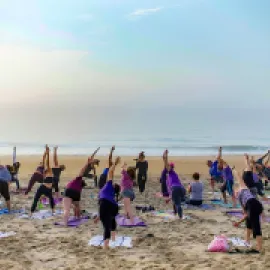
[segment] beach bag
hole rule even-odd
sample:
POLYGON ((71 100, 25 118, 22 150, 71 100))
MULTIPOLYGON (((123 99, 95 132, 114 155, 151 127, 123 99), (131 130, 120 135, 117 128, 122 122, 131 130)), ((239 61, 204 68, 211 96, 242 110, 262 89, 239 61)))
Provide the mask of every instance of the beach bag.
POLYGON ((208 249, 209 252, 228 252, 229 250, 229 245, 226 237, 221 235, 222 236, 215 236, 213 241, 209 244, 208 249))

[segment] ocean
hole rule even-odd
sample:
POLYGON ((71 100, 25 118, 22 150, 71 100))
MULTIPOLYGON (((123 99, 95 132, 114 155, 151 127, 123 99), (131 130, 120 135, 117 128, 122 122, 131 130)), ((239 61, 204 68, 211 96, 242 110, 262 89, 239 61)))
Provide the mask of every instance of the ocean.
POLYGON ((12 147, 16 144, 18 155, 42 154, 44 143, 51 145, 59 145, 59 154, 76 155, 88 155, 97 147, 101 147, 100 154, 107 155, 112 144, 116 146, 116 154, 130 156, 136 156, 140 151, 144 151, 149 156, 161 156, 164 149, 168 149, 171 156, 196 156, 215 155, 219 146, 223 146, 224 154, 238 155, 246 152, 252 154, 260 154, 268 151, 270 142, 270 127, 266 124, 267 116, 264 111, 241 109, 190 109, 168 108, 143 109, 127 108, 101 108, 50 108, 40 110, 11 108, 2 113, 2 125, 0 137, 0 154, 7 155, 12 154, 12 147))

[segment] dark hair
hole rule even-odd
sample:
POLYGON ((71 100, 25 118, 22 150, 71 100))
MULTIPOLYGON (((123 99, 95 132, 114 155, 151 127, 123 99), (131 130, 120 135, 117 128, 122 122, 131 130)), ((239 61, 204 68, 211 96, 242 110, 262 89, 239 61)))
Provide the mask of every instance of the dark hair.
POLYGON ((199 180, 200 178, 200 174, 196 172, 193 174, 193 179, 195 180, 199 180))
POLYGON ((120 190, 121 188, 119 187, 121 186, 115 183, 114 186, 114 190, 117 203, 119 199, 120 190))
POLYGON ((136 168, 134 167, 128 167, 127 169, 127 173, 132 180, 134 180, 136 176, 136 168))

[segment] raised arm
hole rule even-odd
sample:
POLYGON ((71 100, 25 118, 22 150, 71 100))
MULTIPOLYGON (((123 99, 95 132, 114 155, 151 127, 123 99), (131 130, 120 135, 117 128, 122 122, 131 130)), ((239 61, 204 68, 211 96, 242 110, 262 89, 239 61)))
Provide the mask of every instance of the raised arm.
POLYGON ((46 157, 47 155, 47 151, 48 145, 46 145, 45 148, 42 160, 42 166, 45 166, 46 157))
POLYGON ((168 150, 165 150, 163 154, 163 158, 164 166, 166 169, 169 169, 168 156, 168 152, 169 154, 168 150))
POLYGON ((267 167, 268 167, 268 166, 270 159, 270 149, 268 152, 268 156, 266 161, 265 162, 264 166, 267 167))
POLYGON ((217 158, 218 161, 222 159, 222 147, 219 147, 217 158))
POLYGON ((245 189, 247 188, 242 178, 239 173, 235 168, 234 166, 233 169, 232 168, 234 178, 237 182, 239 184, 240 188, 245 189))
POLYGON ((58 147, 56 147, 58 146, 54 147, 53 160, 55 168, 56 167, 60 166, 59 165, 58 160, 58 154, 57 153, 58 147))
POLYGON ((269 157, 269 150, 268 152, 256 161, 256 163, 263 165, 263 161, 268 155, 269 157))
POLYGON ((108 162, 109 168, 113 165, 113 159, 112 161, 113 155, 114 150, 115 152, 115 146, 113 146, 110 151, 109 158, 108 162))
POLYGON ((245 159, 246 169, 244 170, 248 171, 252 171, 252 168, 249 156, 246 154, 244 155, 245 159))
POLYGON ((48 174, 52 174, 52 170, 50 164, 50 149, 47 145, 46 147, 46 155, 45 157, 46 161, 45 168, 47 172, 46 171, 47 176, 48 174))
POLYGON ((95 155, 97 154, 100 149, 100 147, 98 147, 94 152, 91 157, 91 159, 94 159, 95 155))
POLYGON ((117 157, 114 164, 110 167, 107 179, 107 181, 109 180, 113 180, 114 176, 115 169, 117 165, 121 162, 121 158, 119 157, 117 157))
POLYGON ((17 160, 16 159, 16 147, 17 146, 13 147, 13 166, 15 164, 17 160))

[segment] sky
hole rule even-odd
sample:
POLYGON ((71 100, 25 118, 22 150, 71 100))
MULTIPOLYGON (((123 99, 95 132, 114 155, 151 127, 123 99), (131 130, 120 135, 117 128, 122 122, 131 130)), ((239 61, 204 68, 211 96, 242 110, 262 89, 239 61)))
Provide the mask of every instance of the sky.
POLYGON ((270 95, 270 0, 264 0, 131 0, 11 0, 7 1, 1 0, 0 5, 0 91, 1 97, 0 102, 1 108, 31 107, 45 110, 52 107, 60 109, 71 108, 76 111, 86 106, 93 107, 157 108, 161 106, 187 108, 199 107, 206 108, 250 108, 257 109, 269 105, 270 95))

